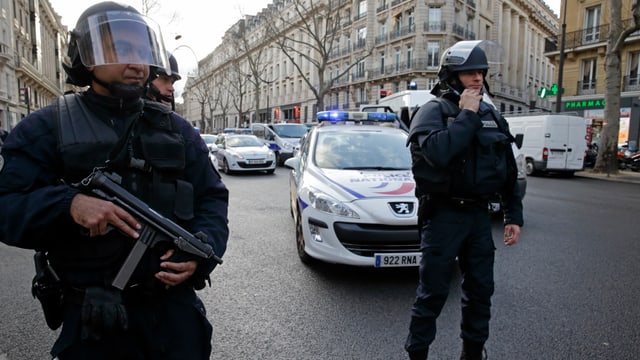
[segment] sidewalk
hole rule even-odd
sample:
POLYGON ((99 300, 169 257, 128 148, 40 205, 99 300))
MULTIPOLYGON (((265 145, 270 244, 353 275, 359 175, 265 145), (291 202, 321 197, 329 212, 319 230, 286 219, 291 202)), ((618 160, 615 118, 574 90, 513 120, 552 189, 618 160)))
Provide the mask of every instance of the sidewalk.
POLYGON ((608 175, 605 173, 593 173, 592 169, 586 169, 583 171, 579 171, 575 173, 575 177, 584 177, 596 179, 612 181, 629 183, 633 183, 640 184, 640 172, 634 172, 630 170, 619 170, 616 175, 608 175))

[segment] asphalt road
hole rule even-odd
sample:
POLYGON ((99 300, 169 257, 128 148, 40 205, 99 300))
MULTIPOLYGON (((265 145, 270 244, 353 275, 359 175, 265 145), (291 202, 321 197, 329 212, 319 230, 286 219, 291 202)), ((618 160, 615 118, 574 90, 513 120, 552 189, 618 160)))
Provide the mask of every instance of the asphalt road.
MULTIPOLYGON (((493 229, 497 248, 495 269, 496 285, 490 338, 487 345, 490 360, 560 359, 629 360, 638 358, 640 337, 639 283, 640 227, 636 219, 640 209, 640 185, 577 177, 572 178, 530 177, 525 204, 525 226, 520 244, 507 248, 500 243, 501 226, 497 220, 493 229)), ((214 359, 404 359, 403 343, 406 333, 417 280, 416 269, 384 271, 336 266, 307 267, 299 262, 295 251, 293 223, 289 212, 287 170, 279 167, 274 175, 222 175, 231 192, 230 213, 231 237, 224 264, 213 272, 213 286, 201 292, 214 327, 214 359)), ((0 359, 45 359, 56 334, 46 329, 36 301, 30 296, 29 287, 33 271, 30 252, 0 245, 1 294, 0 359)), ((431 359, 454 359, 460 354, 458 277, 452 280, 450 297, 439 319, 438 335, 431 349, 431 359)))

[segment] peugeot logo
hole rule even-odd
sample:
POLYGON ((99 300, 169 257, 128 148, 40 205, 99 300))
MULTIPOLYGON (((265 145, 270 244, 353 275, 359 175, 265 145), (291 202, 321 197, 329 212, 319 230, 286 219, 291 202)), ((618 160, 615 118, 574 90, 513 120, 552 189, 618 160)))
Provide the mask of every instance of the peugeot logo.
POLYGON ((412 202, 390 202, 389 205, 396 216, 407 217, 413 215, 414 211, 414 203, 412 202))

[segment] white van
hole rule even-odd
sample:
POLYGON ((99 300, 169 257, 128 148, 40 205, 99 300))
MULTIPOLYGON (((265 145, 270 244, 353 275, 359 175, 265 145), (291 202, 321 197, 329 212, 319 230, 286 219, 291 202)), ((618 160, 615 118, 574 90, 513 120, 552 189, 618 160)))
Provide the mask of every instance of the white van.
POLYGON ((307 133, 308 129, 306 125, 298 123, 285 123, 269 124, 255 123, 251 125, 252 134, 263 140, 276 155, 276 161, 277 165, 283 165, 284 161, 292 157, 295 149, 299 144, 302 137, 307 133))
POLYGON ((527 175, 545 172, 560 172, 570 175, 583 169, 587 149, 586 132, 586 123, 584 118, 578 116, 562 114, 544 114, 540 115, 506 116, 511 132, 524 134, 523 144, 520 150, 525 155, 527 175))

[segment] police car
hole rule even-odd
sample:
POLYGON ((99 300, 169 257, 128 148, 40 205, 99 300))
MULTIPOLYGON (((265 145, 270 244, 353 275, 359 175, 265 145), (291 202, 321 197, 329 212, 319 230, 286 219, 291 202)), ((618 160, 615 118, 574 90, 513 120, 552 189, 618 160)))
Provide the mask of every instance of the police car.
POLYGON ((417 266, 421 257, 417 223, 417 200, 414 195, 415 185, 411 171, 411 154, 406 146, 407 132, 399 128, 397 116, 392 113, 354 112, 320 112, 317 116, 318 124, 302 139, 299 151, 284 163, 290 170, 290 208, 295 224, 298 255, 304 264, 319 260, 325 262, 359 266, 388 267, 417 266))

